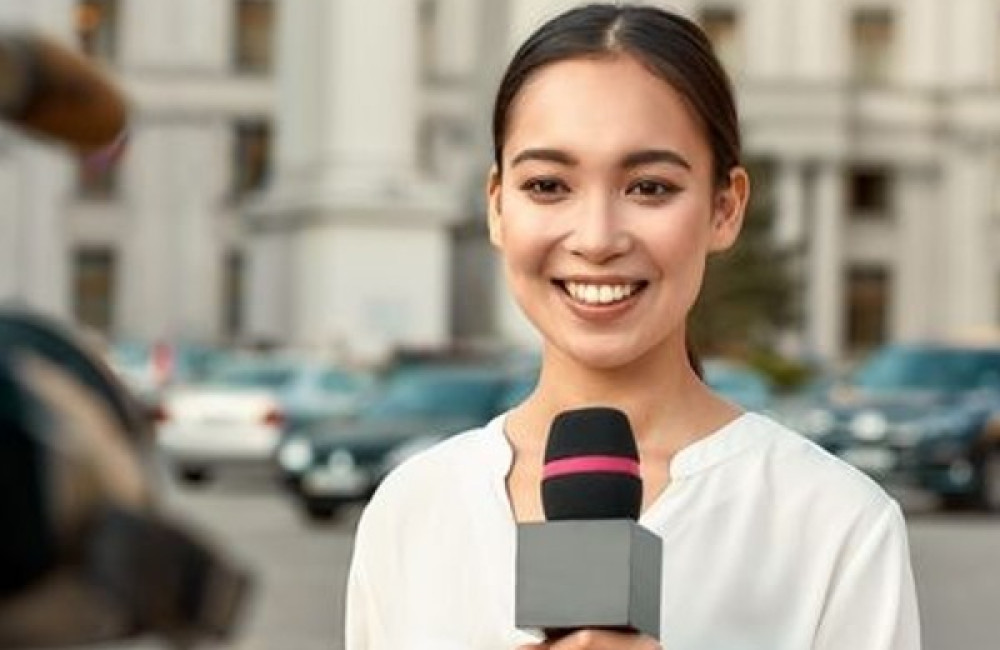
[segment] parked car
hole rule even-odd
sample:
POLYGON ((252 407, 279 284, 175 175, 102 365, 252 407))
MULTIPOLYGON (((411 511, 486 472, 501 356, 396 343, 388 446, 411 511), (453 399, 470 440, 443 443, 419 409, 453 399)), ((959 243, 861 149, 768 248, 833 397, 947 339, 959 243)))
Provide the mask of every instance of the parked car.
POLYGON ((722 396, 745 409, 756 411, 762 411, 768 408, 772 402, 774 391, 772 384, 764 375, 751 367, 735 361, 720 359, 708 359, 702 364, 705 383, 722 396))
POLYGON ((282 435, 291 429, 333 416, 342 416, 359 407, 373 385, 370 376, 320 362, 278 358, 239 358, 220 364, 206 382, 169 390, 163 398, 158 431, 159 445, 169 465, 180 479, 190 483, 203 482, 215 470, 228 465, 253 464, 267 466, 282 435))
MULTIPOLYGON (((517 406, 531 394, 537 384, 538 374, 538 365, 529 363, 514 368, 509 380, 500 396, 497 407, 497 414, 505 412, 517 406)), ((433 433, 429 433, 407 439, 388 452, 383 467, 386 474, 409 458, 418 454, 449 437, 449 434, 433 433)))
POLYGON ((185 342, 163 342, 117 341, 108 346, 107 363, 153 418, 158 410, 163 393, 172 386, 204 381, 217 363, 229 356, 229 352, 222 348, 199 343, 185 342))
POLYGON ((946 508, 1000 509, 1000 348, 945 344, 889 345, 873 355, 845 380, 833 386, 825 395, 789 404, 772 414, 850 463, 883 482, 912 485, 938 495, 946 508))
POLYGON ((432 363, 405 368, 390 376, 377 396, 351 418, 332 418, 293 430, 282 442, 276 454, 276 460, 283 482, 311 519, 328 519, 334 517, 343 505, 368 498, 397 460, 390 455, 403 443, 432 444, 443 438, 482 424, 500 412, 502 399, 507 388, 515 378, 502 364, 446 364, 432 363))

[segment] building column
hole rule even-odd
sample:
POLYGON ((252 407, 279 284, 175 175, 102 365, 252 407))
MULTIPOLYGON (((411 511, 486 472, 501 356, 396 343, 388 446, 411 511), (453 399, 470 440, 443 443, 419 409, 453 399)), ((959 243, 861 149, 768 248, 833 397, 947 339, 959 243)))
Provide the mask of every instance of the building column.
POLYGON ((958 89, 986 87, 995 83, 996 79, 994 66, 996 61, 997 35, 996 3, 992 0, 964 0, 947 4, 948 20, 938 27, 948 48, 940 58, 949 63, 943 79, 947 87, 958 89))
MULTIPOLYGON (((801 160, 792 158, 778 160, 775 185, 773 189, 776 200, 772 235, 775 247, 779 250, 790 255, 787 271, 795 282, 795 294, 789 298, 801 304, 804 299, 799 281, 805 276, 806 271, 803 266, 805 252, 803 247, 806 242, 806 182, 805 165, 801 160)), ((800 326, 792 326, 782 331, 776 344, 779 351, 788 357, 800 357, 805 351, 804 333, 800 326)))
POLYGON ((845 14, 845 3, 826 0, 798 0, 794 2, 795 14, 795 23, 789 30, 794 41, 793 52, 787 62, 791 64, 786 70, 793 78, 812 81, 843 81, 848 76, 849 46, 848 21, 845 14))
POLYGON ((742 39, 746 58, 745 72, 748 79, 754 81, 774 81, 781 78, 786 68, 792 45, 791 40, 795 32, 794 20, 796 5, 795 0, 756 0, 753 4, 746 3, 739 17, 745 31, 742 39))
POLYGON ((804 164, 798 159, 786 159, 778 161, 778 169, 776 189, 777 197, 777 211, 774 226, 774 241, 781 248, 794 247, 803 243, 805 232, 805 183, 804 164))
POLYGON ((172 128, 167 155, 174 172, 168 181, 173 185, 166 208, 168 213, 160 217, 177 220, 175 248, 170 258, 169 280, 180 287, 171 310, 174 330, 188 337, 201 340, 215 340, 221 336, 223 295, 223 249, 220 223, 222 216, 218 207, 223 201, 228 188, 230 157, 228 125, 224 120, 207 120, 199 123, 183 124, 172 128))
POLYGON ((154 340, 175 335, 172 316, 179 284, 171 279, 173 257, 178 240, 176 215, 169 213, 171 168, 162 152, 169 147, 171 132, 170 126, 149 120, 131 136, 129 146, 129 165, 122 167, 121 184, 122 199, 130 206, 129 215, 130 223, 120 261, 121 307, 117 323, 119 335, 142 340, 154 340))
POLYGON ((935 169, 921 167, 903 167, 898 170, 895 182, 895 219, 898 226, 898 252, 893 277, 889 331, 893 339, 909 341, 936 336, 935 303, 942 294, 940 257, 935 255, 935 249, 940 241, 941 231, 933 226, 940 212, 935 169))
MULTIPOLYGON (((898 42, 896 63, 899 70, 898 77, 905 87, 927 89, 939 87, 947 79, 946 66, 949 60, 946 45, 948 41, 946 32, 941 26, 949 24, 950 13, 966 2, 942 3, 937 0, 907 0, 898 24, 900 31, 898 42)), ((977 58, 984 59, 978 37, 974 37, 977 58)), ((961 38, 967 41, 971 32, 964 30, 961 38)))
POLYGON ((948 207, 947 221, 948 227, 939 230, 942 261, 929 260, 930 264, 948 272, 942 292, 937 296, 942 332, 945 336, 955 336, 993 324, 997 315, 994 263, 996 252, 992 247, 990 213, 995 170, 989 150, 980 142, 973 142, 969 140, 952 143, 946 148, 944 194, 941 204, 948 207))
POLYGON ((249 240, 246 251, 246 285, 249 290, 245 292, 242 308, 245 317, 244 336, 250 343, 278 343, 292 328, 292 318, 297 288, 291 276, 292 258, 289 233, 283 230, 275 233, 257 233, 249 240))
POLYGON ((807 349, 822 361, 835 362, 840 361, 843 351, 844 311, 843 250, 844 188, 842 167, 839 162, 825 161, 819 165, 814 180, 812 210, 812 222, 809 236, 807 261, 806 329, 807 349))
MULTIPOLYGON (((248 262, 251 269, 282 265, 283 291, 294 293, 281 318, 270 318, 256 308, 249 313, 248 331, 263 335, 280 326, 282 343, 335 348, 349 354, 374 355, 397 346, 441 346, 450 335, 450 281, 449 228, 457 217, 461 197, 447 186, 429 181, 417 166, 417 136, 422 104, 418 39, 417 3, 410 0, 341 0, 337 2, 278 3, 278 55, 277 174, 262 199, 248 209, 253 238, 281 238, 287 254, 248 262)), ((253 270, 247 299, 264 301, 274 310, 279 302, 267 295, 274 287, 253 270)), ((252 244, 251 251, 267 251, 267 243, 252 244)))
POLYGON ((69 264, 70 252, 68 244, 64 201, 70 190, 71 162, 57 149, 32 144, 18 153, 21 175, 19 188, 21 212, 18 216, 21 225, 20 252, 22 266, 20 267, 22 295, 30 306, 59 318, 70 318, 72 310, 69 282, 69 264))
POLYGON ((417 127, 419 118, 418 87, 420 80, 417 38, 417 3, 412 0, 384 0, 374 3, 369 0, 339 0, 328 4, 326 19, 326 68, 319 80, 323 93, 325 128, 319 134, 324 162, 324 185, 335 189, 336 194, 348 194, 390 191, 412 181, 416 159, 417 127))

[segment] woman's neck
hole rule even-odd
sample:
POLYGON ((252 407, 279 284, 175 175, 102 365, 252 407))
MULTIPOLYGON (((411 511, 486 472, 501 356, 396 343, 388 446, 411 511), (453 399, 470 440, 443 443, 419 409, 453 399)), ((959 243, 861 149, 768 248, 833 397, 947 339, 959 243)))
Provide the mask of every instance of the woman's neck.
POLYGON ((546 350, 538 386, 529 398, 509 414, 505 423, 505 433, 514 451, 512 467, 507 477, 507 488, 515 521, 541 521, 544 517, 538 486, 541 480, 543 456, 549 428, 556 415, 562 411, 587 406, 611 406, 628 414, 639 447, 643 485, 643 511, 656 500, 670 482, 671 460, 681 449, 719 429, 740 414, 739 409, 717 397, 701 382, 688 362, 686 353, 682 346, 673 355, 651 360, 644 359, 628 367, 611 370, 588 368, 555 350, 546 350))
POLYGON ((548 427, 555 415, 564 410, 597 405, 617 408, 628 415, 641 450, 670 454, 717 429, 737 415, 739 411, 713 394, 700 380, 688 362, 684 345, 676 346, 650 354, 626 366, 604 369, 588 367, 555 349, 545 349, 538 387, 526 402, 512 412, 510 417, 511 433, 516 433, 515 447, 530 454, 544 447, 548 427))

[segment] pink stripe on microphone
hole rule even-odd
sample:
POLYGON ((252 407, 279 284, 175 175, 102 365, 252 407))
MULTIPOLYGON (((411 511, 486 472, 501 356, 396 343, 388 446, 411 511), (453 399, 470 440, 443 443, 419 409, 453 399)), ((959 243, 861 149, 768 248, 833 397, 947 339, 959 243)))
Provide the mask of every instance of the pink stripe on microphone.
POLYGON ((599 472, 625 474, 639 477, 639 463, 635 460, 618 456, 596 456, 585 456, 571 457, 547 462, 543 469, 543 479, 548 479, 570 474, 599 472))

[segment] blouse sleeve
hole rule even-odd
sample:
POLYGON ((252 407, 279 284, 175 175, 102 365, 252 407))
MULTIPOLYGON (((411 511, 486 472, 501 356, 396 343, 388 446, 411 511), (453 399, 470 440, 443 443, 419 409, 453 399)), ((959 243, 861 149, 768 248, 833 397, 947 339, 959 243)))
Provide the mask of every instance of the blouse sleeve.
POLYGON ((367 650, 371 647, 369 643, 368 624, 369 612, 367 611, 368 603, 367 585, 363 576, 356 555, 352 560, 348 576, 346 592, 345 621, 345 650, 367 650))
POLYGON ((898 504, 890 499, 865 530, 859 530, 854 542, 846 549, 843 564, 830 588, 813 647, 816 650, 920 650, 919 616, 905 523, 898 504))

